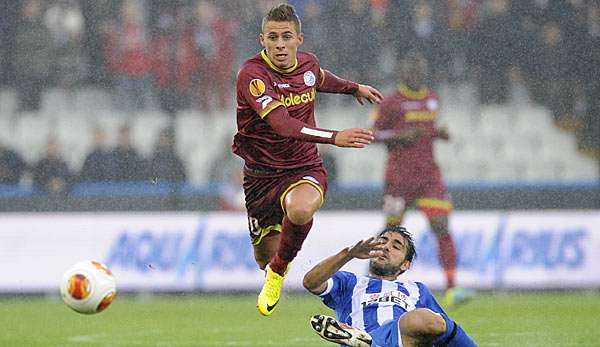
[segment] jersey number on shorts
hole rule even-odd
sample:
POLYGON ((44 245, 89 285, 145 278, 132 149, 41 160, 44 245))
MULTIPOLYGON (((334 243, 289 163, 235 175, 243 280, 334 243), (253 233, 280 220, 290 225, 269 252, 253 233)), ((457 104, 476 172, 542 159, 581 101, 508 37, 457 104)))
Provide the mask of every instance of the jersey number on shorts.
POLYGON ((248 216, 248 226, 251 234, 255 235, 259 235, 261 230, 260 225, 259 227, 258 219, 253 217, 248 216))

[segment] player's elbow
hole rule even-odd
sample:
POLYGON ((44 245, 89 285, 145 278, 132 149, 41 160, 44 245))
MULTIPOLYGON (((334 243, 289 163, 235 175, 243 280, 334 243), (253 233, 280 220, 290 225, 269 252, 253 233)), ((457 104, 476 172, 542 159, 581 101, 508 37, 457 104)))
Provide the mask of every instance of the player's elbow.
POLYGON ((312 292, 312 290, 315 286, 315 282, 312 279, 309 272, 304 276, 303 280, 303 284, 304 288, 310 292, 312 292))
POLYGON ((290 129, 278 123, 269 123, 274 131, 276 133, 282 137, 292 137, 293 133, 290 129))
POLYGON ((320 292, 319 290, 323 283, 321 281, 317 281, 311 274, 309 271, 304 277, 303 280, 303 285, 305 289, 312 293, 317 295, 322 293, 322 289, 320 292))

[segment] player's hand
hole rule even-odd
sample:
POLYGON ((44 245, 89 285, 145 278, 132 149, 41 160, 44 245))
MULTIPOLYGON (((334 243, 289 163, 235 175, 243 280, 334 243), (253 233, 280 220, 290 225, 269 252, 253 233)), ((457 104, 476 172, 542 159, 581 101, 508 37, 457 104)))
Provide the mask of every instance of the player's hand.
POLYGON ((413 143, 423 135, 423 130, 419 128, 409 128, 403 131, 402 131, 397 140, 404 145, 408 145, 413 143))
POLYGON ((383 255, 383 245, 386 243, 377 237, 371 237, 360 241, 353 246, 348 249, 348 256, 353 258, 364 259, 375 258, 383 255))
POLYGON ((437 129, 437 137, 442 139, 444 140, 448 140, 450 139, 450 135, 448 129, 445 127, 441 127, 437 129))
POLYGON ((383 98, 383 94, 379 91, 373 87, 366 85, 359 84, 358 90, 354 94, 358 102, 362 105, 364 105, 364 98, 371 104, 375 103, 379 104, 383 98))
POLYGON ((352 128, 350 129, 346 129, 338 132, 335 138, 334 144, 339 147, 343 147, 362 148, 371 143, 374 139, 373 133, 371 130, 362 128, 352 128))

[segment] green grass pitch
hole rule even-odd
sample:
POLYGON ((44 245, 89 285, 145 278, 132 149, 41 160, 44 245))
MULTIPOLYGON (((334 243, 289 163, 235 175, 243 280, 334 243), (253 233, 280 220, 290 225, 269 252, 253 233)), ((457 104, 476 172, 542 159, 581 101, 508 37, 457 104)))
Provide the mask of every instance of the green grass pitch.
MULTIPOLYGON (((43 346, 63 347, 76 346, 118 347, 123 346, 299 346, 335 346, 320 339, 310 328, 308 322, 311 314, 331 312, 318 299, 309 295, 286 294, 272 317, 261 317, 254 307, 255 295, 193 295, 134 297, 119 297, 106 311, 96 315, 86 316, 73 312, 56 299, 24 297, 0 297, 0 346, 7 347, 24 346, 28 347, 43 346)), ((481 346, 600 346, 600 293, 575 292, 571 293, 481 294, 468 304, 449 312, 452 318, 460 323, 481 346)))

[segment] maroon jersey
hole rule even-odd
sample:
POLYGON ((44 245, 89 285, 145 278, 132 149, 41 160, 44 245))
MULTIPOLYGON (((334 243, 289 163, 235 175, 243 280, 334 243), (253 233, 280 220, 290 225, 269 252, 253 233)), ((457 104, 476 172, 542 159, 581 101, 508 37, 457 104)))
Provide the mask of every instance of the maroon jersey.
POLYGON ((239 70, 237 78, 237 125, 238 131, 234 138, 233 152, 243 158, 247 164, 256 164, 277 169, 290 169, 314 165, 322 163, 315 143, 283 137, 276 133, 266 121, 265 117, 273 110, 278 107, 287 107, 288 115, 311 126, 316 126, 314 112, 318 84, 322 82, 323 77, 321 73, 320 65, 316 57, 310 53, 298 52, 296 64, 291 68, 283 70, 273 65, 264 50, 244 63, 239 70))
POLYGON ((418 181, 433 170, 439 170, 434 160, 433 147, 433 141, 436 135, 436 129, 435 125, 439 111, 439 99, 436 93, 428 88, 420 91, 413 91, 402 85, 395 93, 385 98, 380 105, 374 127, 376 132, 383 135, 387 132, 394 134, 408 128, 419 128, 423 130, 423 135, 413 143, 408 145, 403 145, 397 142, 386 142, 388 150, 388 157, 386 175, 386 181, 391 182, 403 180, 413 182, 418 181))

